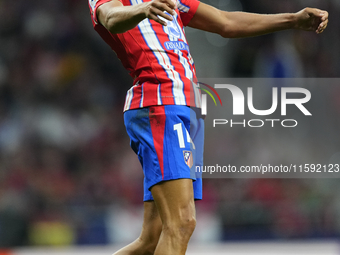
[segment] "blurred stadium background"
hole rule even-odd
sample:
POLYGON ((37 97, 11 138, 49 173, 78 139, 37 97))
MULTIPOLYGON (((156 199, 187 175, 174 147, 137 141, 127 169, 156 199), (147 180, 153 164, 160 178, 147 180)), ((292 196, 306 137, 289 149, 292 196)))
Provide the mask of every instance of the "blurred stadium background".
MULTIPOLYGON (((95 251, 87 248, 95 254, 110 254, 116 246, 132 240, 139 234, 142 217, 142 172, 137 158, 129 147, 129 140, 124 128, 122 112, 125 94, 132 82, 116 57, 93 29, 86 0, 20 0, 10 1, 0 0, 0 247, 4 249, 1 255, 12 249, 18 254, 52 254, 46 247, 73 247, 54 254, 87 254, 83 250, 72 252, 78 246, 103 246, 95 251), (43 251, 39 253, 39 246, 45 247, 43 251)), ((191 247, 187 254, 228 254, 233 250, 237 254, 264 254, 268 247, 268 254, 308 254, 340 254, 336 241, 340 236, 340 218, 339 179, 221 179, 217 180, 209 179, 205 181, 205 199, 197 204, 198 224, 191 243, 200 243, 202 248, 191 247), (256 242, 250 249, 244 241, 256 242)), ((227 40, 214 35, 190 29, 186 30, 199 77, 338 77, 340 73, 340 0, 205 0, 205 2, 225 10, 239 10, 263 13, 294 12, 306 6, 318 7, 329 11, 331 19, 329 27, 321 36, 312 33, 297 31, 287 31, 255 38, 227 40)), ((340 89, 332 98, 339 114, 340 89)), ((339 136, 337 131, 328 132, 329 140, 339 136)), ((230 140, 234 143, 246 142, 242 140, 230 140)), ((320 134, 316 132, 312 135, 316 137, 320 134)))

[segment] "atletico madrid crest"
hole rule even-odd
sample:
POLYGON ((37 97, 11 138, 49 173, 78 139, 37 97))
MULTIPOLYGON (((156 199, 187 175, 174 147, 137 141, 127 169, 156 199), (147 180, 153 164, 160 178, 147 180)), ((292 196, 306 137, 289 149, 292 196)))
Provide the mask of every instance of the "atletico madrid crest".
POLYGON ((192 151, 191 153, 191 151, 183 151, 184 159, 185 163, 189 166, 190 169, 193 165, 192 151))

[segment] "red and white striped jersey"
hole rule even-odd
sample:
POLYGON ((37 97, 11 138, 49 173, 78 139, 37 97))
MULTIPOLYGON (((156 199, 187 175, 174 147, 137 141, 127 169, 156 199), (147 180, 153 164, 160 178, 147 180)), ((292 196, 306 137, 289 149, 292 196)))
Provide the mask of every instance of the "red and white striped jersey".
MULTIPOLYGON (((196 79, 194 62, 191 56, 183 27, 187 25, 194 15, 199 5, 199 0, 177 0, 177 6, 173 21, 167 21, 167 26, 163 26, 153 20, 145 19, 140 22, 136 27, 124 33, 118 34, 112 34, 97 21, 96 10, 101 5, 111 0, 89 0, 89 5, 93 24, 95 29, 110 47, 114 50, 124 66, 129 72, 134 79, 133 86, 128 90, 123 111, 157 105, 184 105, 196 107, 201 107, 199 91, 191 81, 196 79)), ((124 6, 136 5, 151 0, 120 0, 124 6)))

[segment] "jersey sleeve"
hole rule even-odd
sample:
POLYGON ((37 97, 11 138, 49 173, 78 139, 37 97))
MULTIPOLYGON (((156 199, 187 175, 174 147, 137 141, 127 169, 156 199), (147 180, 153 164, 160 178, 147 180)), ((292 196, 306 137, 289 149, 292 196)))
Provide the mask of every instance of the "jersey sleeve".
POLYGON ((190 21, 193 17, 196 12, 200 2, 197 0, 177 0, 177 7, 180 13, 180 15, 182 22, 184 26, 187 26, 190 21))
POLYGON ((105 3, 112 1, 110 0, 88 0, 90 11, 92 19, 92 22, 94 27, 99 24, 97 17, 97 8, 101 5, 105 3))

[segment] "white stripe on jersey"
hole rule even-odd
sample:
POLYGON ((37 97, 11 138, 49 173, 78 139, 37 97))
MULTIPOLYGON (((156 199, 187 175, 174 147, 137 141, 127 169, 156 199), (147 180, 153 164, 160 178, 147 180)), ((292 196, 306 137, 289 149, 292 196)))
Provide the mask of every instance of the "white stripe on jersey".
POLYGON ((124 111, 129 110, 132 102, 133 94, 133 89, 137 86, 135 85, 131 87, 127 92, 125 104, 124 111))
POLYGON ((143 84, 144 86, 144 82, 141 86, 141 95, 140 108, 143 108, 144 98, 144 88, 143 84))
POLYGON ((158 105, 162 105, 161 97, 160 88, 160 84, 158 84, 157 89, 157 103, 158 105))
MULTIPOLYGON (((182 82, 178 73, 175 69, 171 62, 169 57, 166 53, 159 40, 148 19, 145 19, 139 23, 138 26, 144 39, 146 43, 150 48, 153 52, 159 63, 163 68, 169 78, 173 83, 173 88, 179 88, 173 92, 177 93, 174 99, 176 105, 184 105, 186 104, 184 95, 182 82)), ((132 4, 142 3, 142 0, 131 0, 132 4)))
POLYGON ((177 7, 181 12, 185 12, 185 13, 189 12, 189 10, 188 6, 184 5, 178 0, 177 3, 177 7))

